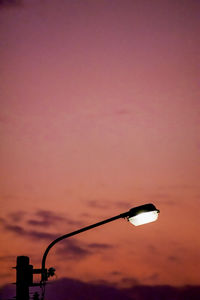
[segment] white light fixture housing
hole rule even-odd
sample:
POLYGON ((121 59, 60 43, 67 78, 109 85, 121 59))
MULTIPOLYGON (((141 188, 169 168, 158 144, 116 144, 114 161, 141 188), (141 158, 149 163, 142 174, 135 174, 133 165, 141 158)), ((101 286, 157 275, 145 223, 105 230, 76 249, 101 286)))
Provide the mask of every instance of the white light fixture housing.
POLYGON ((129 211, 128 220, 131 223, 136 226, 142 225, 145 224, 156 221, 158 217, 159 212, 160 212, 154 205, 150 203, 151 204, 147 204, 140 206, 134 208, 129 211))

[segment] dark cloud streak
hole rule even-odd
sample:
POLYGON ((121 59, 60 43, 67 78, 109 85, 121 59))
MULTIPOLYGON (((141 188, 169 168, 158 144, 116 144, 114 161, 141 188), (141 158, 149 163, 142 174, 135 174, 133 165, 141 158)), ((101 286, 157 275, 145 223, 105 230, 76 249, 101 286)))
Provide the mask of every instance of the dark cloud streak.
MULTIPOLYGON (((99 251, 103 252, 102 251, 111 249, 112 247, 111 245, 103 243, 88 243, 90 244, 85 243, 85 244, 81 242, 74 239, 68 239, 70 240, 65 240, 60 243, 61 245, 57 248, 56 252, 59 256, 61 255, 73 260, 74 259, 79 260, 84 258, 90 255, 96 254, 98 250, 99 251)), ((46 240, 49 242, 54 240, 60 236, 60 234, 48 233, 49 232, 31 230, 27 230, 21 226, 17 225, 5 224, 4 229, 17 235, 21 237, 23 237, 36 240, 46 240)))
POLYGON ((47 210, 39 210, 35 213, 35 217, 37 218, 31 219, 30 219, 26 222, 30 225, 35 226, 52 226, 59 222, 61 222, 65 220, 64 217, 63 217, 59 215, 54 213, 54 212, 47 210))
POLYGON ((61 247, 57 250, 57 254, 60 255, 67 257, 69 259, 81 259, 86 257, 90 255, 93 255, 97 253, 97 251, 102 251, 111 249, 112 247, 111 245, 103 243, 98 243, 86 244, 76 241, 78 240, 72 239, 68 239, 70 240, 66 240, 61 247))
POLYGON ((30 231, 23 228, 23 227, 16 225, 12 225, 6 224, 4 227, 4 229, 8 231, 23 237, 23 236, 28 238, 35 239, 39 239, 52 240, 58 237, 57 236, 57 235, 50 233, 39 231, 30 230, 30 231))
POLYGON ((110 249, 114 247, 114 246, 108 244, 102 243, 92 243, 88 244, 88 247, 94 249, 99 249, 97 250, 101 249, 105 250, 106 249, 110 249))
POLYGON ((31 226, 40 227, 47 227, 54 226, 57 224, 61 223, 69 225, 76 225, 77 227, 82 226, 82 222, 73 220, 67 216, 64 216, 60 214, 47 210, 39 210, 35 212, 34 217, 28 220, 27 219, 27 224, 31 226))
POLYGON ((91 254, 92 254, 90 250, 82 244, 73 239, 69 239, 71 240, 67 240, 56 250, 56 254, 65 258, 73 260, 76 259, 76 260, 80 260, 86 257, 91 254))
POLYGON ((21 222, 24 218, 26 214, 26 212, 22 211, 15 211, 17 212, 13 212, 8 215, 8 216, 12 221, 17 222, 21 222))
MULTIPOLYGON (((63 278, 53 282, 47 286, 46 291, 46 298, 50 300, 58 299, 61 300, 66 300, 66 294, 68 299, 75 300, 100 300, 104 299, 115 300, 164 300, 162 299, 169 300, 199 300, 200 290, 200 286, 188 286, 176 287, 164 285, 162 286, 156 286, 134 285, 129 288, 120 288, 113 284, 107 282, 103 280, 98 283, 91 282, 87 283, 78 280, 67 278, 63 278)), ((1 299, 7 299, 15 296, 15 287, 12 285, 6 285, 0 289, 0 295, 1 299)))

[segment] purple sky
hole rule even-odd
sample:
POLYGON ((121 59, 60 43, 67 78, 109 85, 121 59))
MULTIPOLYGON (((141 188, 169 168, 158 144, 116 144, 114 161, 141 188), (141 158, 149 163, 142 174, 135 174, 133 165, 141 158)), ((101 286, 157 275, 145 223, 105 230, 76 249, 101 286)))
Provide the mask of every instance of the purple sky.
POLYGON ((53 1, 26 0, 22 1, 0 1, 1 88, 0 127, 1 134, 0 161, 1 165, 0 182, 1 215, 0 220, 0 252, 1 268, 0 273, 2 285, 14 281, 15 274, 10 268, 15 265, 16 255, 29 255, 35 267, 39 267, 43 251, 50 241, 60 235, 115 215, 141 204, 152 202, 161 210, 159 221, 136 229, 122 220, 80 236, 58 246, 48 257, 47 265, 56 267, 59 278, 67 276, 85 281, 96 280, 106 280, 124 285, 124 278, 143 284, 157 285, 164 284, 179 286, 187 284, 199 285, 200 240, 198 236, 200 196, 200 99, 199 86, 200 70, 199 66, 200 2, 195 0, 170 0, 166 1, 124 0, 59 0, 53 1))

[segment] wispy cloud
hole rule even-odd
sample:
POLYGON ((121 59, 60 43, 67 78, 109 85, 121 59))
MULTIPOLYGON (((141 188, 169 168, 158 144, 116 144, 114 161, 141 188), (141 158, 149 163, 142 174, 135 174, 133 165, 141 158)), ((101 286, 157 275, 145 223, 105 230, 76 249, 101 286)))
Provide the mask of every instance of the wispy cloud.
POLYGON ((125 286, 131 287, 129 286, 139 285, 140 283, 138 280, 138 279, 131 277, 124 277, 121 279, 121 283, 124 287, 125 286))
POLYGON ((6 221, 5 220, 5 219, 0 217, 0 224, 3 225, 4 225, 6 221))
POLYGON ((54 211, 46 210, 38 210, 35 212, 31 213, 25 212, 27 211, 17 210, 19 211, 12 212, 12 211, 7 214, 5 218, 0 218, 0 222, 1 224, 5 224, 8 230, 15 231, 21 231, 21 234, 22 233, 24 226, 31 228, 37 228, 41 227, 46 228, 57 225, 64 224, 66 225, 79 227, 83 225, 81 221, 72 219, 68 216, 62 215, 62 213, 55 213, 54 211), (23 224, 23 227, 18 225, 23 224))
POLYGON ((17 222, 21 222, 24 218, 26 214, 26 212, 24 211, 19 210, 19 211, 9 213, 8 216, 12 221, 17 222))
MULTIPOLYGON (((96 254, 97 250, 101 252, 111 249, 114 246, 104 243, 83 243, 74 239, 70 239, 62 242, 58 247, 56 251, 57 254, 68 258, 72 260, 76 259, 80 260, 90 255, 96 254)), ((40 240, 52 241, 60 236, 60 234, 51 233, 39 230, 31 230, 19 225, 3 222, 3 226, 5 230, 14 234, 20 237, 22 237, 30 239, 35 241, 35 240, 39 241, 40 240)), ((42 216, 49 216, 49 213, 45 212, 42 216)), ((57 220, 57 218, 54 219, 57 220)))
POLYGON ((23 226, 13 225, 5 224, 4 227, 4 229, 17 235, 25 237, 32 239, 39 239, 52 240, 56 238, 58 236, 54 234, 41 231, 27 230, 22 227, 23 226))
POLYGON ((158 250, 157 249, 153 244, 150 244, 146 247, 148 247, 148 251, 149 253, 158 254, 158 250))
POLYGON ((134 203, 129 202, 125 201, 117 201, 116 203, 115 201, 115 206, 123 209, 127 210, 134 206, 134 203))
POLYGON ((111 249, 113 246, 108 244, 102 243, 88 243, 90 244, 83 243, 74 239, 69 239, 64 242, 63 245, 58 248, 57 253, 58 255, 62 254, 62 256, 66 256, 69 259, 77 259, 79 260, 86 257, 90 255, 93 255, 97 253, 97 250, 102 252, 103 251, 111 249))
POLYGON ((109 274, 113 276, 118 276, 122 275, 122 273, 118 271, 114 271, 109 274))
POLYGON ((115 246, 103 243, 90 243, 92 244, 88 244, 88 247, 95 250, 96 249, 101 250, 101 249, 105 250, 106 249, 110 249, 114 247, 115 246))
POLYGON ((32 218, 28 220, 27 221, 28 224, 34 226, 44 226, 46 227, 54 225, 59 222, 61 222, 65 220, 65 218, 51 211, 47 210, 39 210, 34 214, 34 218, 32 218))
POLYGON ((89 200, 88 203, 89 206, 93 208, 104 209, 108 206, 108 203, 104 200, 89 200))
POLYGON ((180 258, 179 257, 174 255, 170 255, 169 257, 168 255, 168 260, 175 263, 179 263, 180 262, 180 258))
MULTIPOLYGON (((61 300, 65 300, 67 294, 69 299, 74 300, 93 300, 94 298, 97 300, 107 299, 124 300, 144 300, 155 299, 155 294, 157 300, 162 300, 164 299, 169 300, 173 299, 174 300, 186 299, 199 300, 200 286, 187 286, 183 287, 163 286, 147 286, 139 284, 133 284, 133 286, 129 288, 122 288, 116 287, 116 284, 110 284, 103 280, 96 282, 85 283, 81 281, 73 279, 67 278, 63 278, 52 282, 46 289, 46 297, 50 300, 57 299, 61 300)), ((0 289, 0 296, 2 296, 2 299, 7 299, 15 296, 15 287, 12 285, 6 285, 0 289)))
POLYGON ((4 229, 6 229, 8 231, 15 233, 19 235, 26 235, 27 233, 27 231, 22 227, 17 225, 13 225, 5 224, 4 229))
POLYGON ((80 260, 93 253, 86 247, 80 242, 75 241, 77 240, 71 239, 63 242, 61 246, 56 250, 56 254, 60 255, 65 258, 75 260, 73 259, 77 259, 80 260))
POLYGON ((157 281, 160 276, 160 274, 156 272, 152 274, 148 276, 147 276, 142 280, 147 281, 157 282, 157 281))
POLYGON ((54 226, 57 224, 61 224, 61 223, 72 226, 75 225, 78 227, 78 226, 82 226, 82 224, 80 221, 74 220, 67 216, 62 215, 60 212, 60 214, 49 210, 37 210, 31 218, 27 220, 27 224, 34 227, 47 227, 54 226))

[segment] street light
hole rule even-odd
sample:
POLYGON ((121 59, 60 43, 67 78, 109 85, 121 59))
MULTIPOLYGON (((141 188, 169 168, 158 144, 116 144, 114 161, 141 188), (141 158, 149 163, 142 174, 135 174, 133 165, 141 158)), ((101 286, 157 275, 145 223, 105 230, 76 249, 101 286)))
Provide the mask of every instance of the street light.
POLYGON ((29 264, 29 257, 25 256, 21 256, 17 257, 16 276, 17 274, 16 287, 16 300, 29 300, 29 286, 35 286, 39 285, 43 288, 41 300, 44 300, 45 284, 49 277, 54 275, 55 269, 53 268, 46 269, 45 265, 47 256, 51 248, 57 243, 62 240, 78 234, 96 227, 100 226, 118 219, 123 218, 127 219, 131 223, 136 226, 152 222, 157 220, 159 211, 153 204, 147 204, 135 207, 124 213, 117 215, 113 217, 94 224, 80 229, 70 233, 61 236, 56 239, 49 244, 45 251, 43 255, 42 261, 42 265, 41 269, 34 269, 32 265, 29 264), (33 283, 33 274, 41 274, 41 280, 40 284, 33 283))
POLYGON ((91 229, 105 224, 111 222, 120 218, 124 218, 128 220, 131 223, 136 226, 146 224, 157 220, 159 211, 154 205, 150 203, 151 204, 140 205, 142 206, 135 207, 126 212, 113 217, 94 224, 83 228, 73 232, 63 235, 51 242, 44 252, 42 260, 41 277, 41 284, 44 284, 48 279, 49 275, 47 270, 45 267, 46 259, 49 252, 52 247, 57 243, 62 240, 78 234, 80 233, 91 229))
POLYGON ((134 225, 137 226, 145 224, 156 221, 158 217, 159 210, 157 210, 155 206, 152 204, 146 204, 132 209, 129 211, 130 215, 128 220, 134 225))

